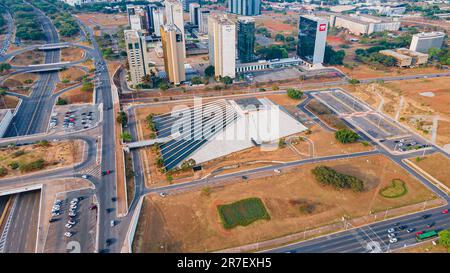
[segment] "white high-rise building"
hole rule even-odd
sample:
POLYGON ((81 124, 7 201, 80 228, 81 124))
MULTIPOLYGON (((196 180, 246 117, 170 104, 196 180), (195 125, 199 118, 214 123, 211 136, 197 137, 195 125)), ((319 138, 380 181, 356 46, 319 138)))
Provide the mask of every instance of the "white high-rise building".
POLYGON ((162 8, 156 8, 158 9, 153 9, 152 13, 153 17, 154 31, 155 35, 160 37, 161 35, 160 29, 163 24, 164 26, 164 12, 162 8))
POLYGON ((149 57, 147 53, 147 46, 146 42, 145 37, 140 31, 134 30, 125 30, 124 33, 125 42, 129 67, 129 79, 133 85, 138 85, 136 84, 142 83, 142 78, 146 75, 150 73, 149 68, 149 57))
POLYGON ((215 77, 224 77, 228 76, 232 78, 235 78, 236 62, 236 23, 225 15, 215 15, 217 14, 208 16, 209 54, 210 64, 215 67, 215 77))
POLYGON ((129 25, 131 28, 131 30, 140 30, 147 29, 147 19, 146 12, 144 6, 130 5, 126 6, 127 10, 128 20, 129 25))
POLYGON ((201 8, 198 13, 198 29, 200 33, 204 33, 204 34, 208 33, 208 18, 210 14, 210 11, 206 9, 201 8))
POLYGON ((198 21, 199 17, 198 15, 200 8, 200 4, 196 3, 191 3, 189 6, 190 23, 195 26, 197 26, 199 25, 198 21))
POLYGON ((410 50, 419 52, 424 53, 428 53, 429 48, 441 48, 444 40, 445 34, 446 33, 440 32, 430 32, 426 33, 422 32, 424 33, 418 33, 413 35, 412 40, 410 46, 410 50))
POLYGON ((185 33, 184 29, 183 10, 182 4, 180 1, 174 0, 166 0, 165 3, 166 20, 165 24, 173 24, 180 30, 184 37, 185 33))

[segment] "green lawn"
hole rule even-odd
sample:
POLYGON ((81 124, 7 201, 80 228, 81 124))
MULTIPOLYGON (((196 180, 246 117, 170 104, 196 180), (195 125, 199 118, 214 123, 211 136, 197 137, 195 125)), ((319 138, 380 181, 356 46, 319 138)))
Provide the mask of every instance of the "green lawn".
POLYGON ((380 190, 380 195, 381 195, 386 198, 395 198, 400 197, 406 194, 407 193, 407 189, 405 184, 402 180, 398 179, 394 179, 389 186, 386 187, 380 190))
POLYGON ((230 229, 240 225, 241 226, 246 226, 252 223, 257 220, 262 219, 270 220, 270 217, 263 203, 260 198, 248 198, 230 204, 222 205, 218 205, 218 210, 224 229, 230 229))

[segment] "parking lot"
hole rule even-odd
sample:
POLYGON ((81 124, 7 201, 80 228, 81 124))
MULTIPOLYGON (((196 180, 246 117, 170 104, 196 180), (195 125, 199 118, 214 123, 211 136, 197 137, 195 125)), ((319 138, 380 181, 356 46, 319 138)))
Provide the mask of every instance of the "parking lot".
POLYGON ((49 130, 70 132, 77 131, 90 128, 94 126, 98 122, 99 118, 99 114, 98 109, 95 105, 88 104, 84 105, 77 105, 59 106, 55 106, 55 107, 49 122, 49 130))
POLYGON ((58 253, 74 252, 91 253, 95 251, 97 212, 97 208, 94 202, 92 188, 79 191, 74 191, 58 194, 51 212, 52 216, 50 220, 49 227, 45 243, 45 252, 58 253))
POLYGON ((312 92, 313 97, 320 101, 333 111, 338 116, 356 127, 367 134, 371 138, 378 141, 391 150, 399 152, 405 152, 428 147, 428 145, 420 138, 412 134, 406 129, 399 125, 394 121, 370 108, 369 106, 352 96, 340 90, 334 90, 323 92, 312 92))

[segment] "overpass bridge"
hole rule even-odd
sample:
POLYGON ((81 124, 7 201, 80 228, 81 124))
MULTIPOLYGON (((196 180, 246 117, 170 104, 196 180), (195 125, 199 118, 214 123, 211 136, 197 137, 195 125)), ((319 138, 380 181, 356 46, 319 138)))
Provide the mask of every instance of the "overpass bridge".
POLYGON ((36 48, 39 50, 45 51, 48 50, 53 50, 65 48, 69 47, 69 44, 67 43, 56 43, 52 44, 45 44, 38 47, 36 48))
POLYGON ((155 143, 162 144, 160 143, 165 143, 173 139, 172 137, 162 137, 164 138, 159 138, 147 140, 132 142, 125 145, 124 144, 124 149, 127 153, 128 152, 132 149, 140 148, 142 147, 151 146, 155 144, 155 143))

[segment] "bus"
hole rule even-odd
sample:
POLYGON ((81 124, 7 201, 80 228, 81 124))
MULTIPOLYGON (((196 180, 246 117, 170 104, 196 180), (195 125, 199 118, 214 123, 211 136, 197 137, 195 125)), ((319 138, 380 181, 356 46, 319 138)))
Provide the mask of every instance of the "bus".
POLYGON ((438 235, 438 233, 434 230, 430 230, 432 231, 427 231, 417 235, 416 234, 416 238, 417 242, 418 242, 432 238, 437 237, 438 235))

